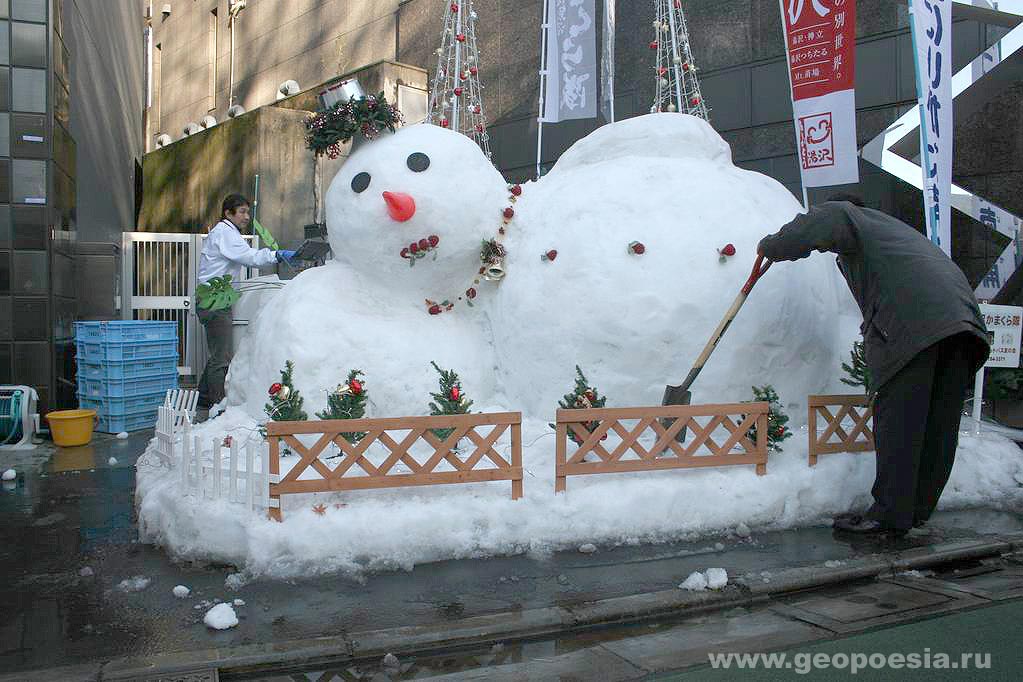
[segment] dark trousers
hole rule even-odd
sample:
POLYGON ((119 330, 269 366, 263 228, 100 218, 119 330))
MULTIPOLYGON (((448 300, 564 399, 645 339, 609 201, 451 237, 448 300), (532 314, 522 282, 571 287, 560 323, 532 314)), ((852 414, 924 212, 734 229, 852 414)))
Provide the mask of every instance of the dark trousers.
POLYGON ((206 409, 221 401, 225 394, 225 379, 233 354, 233 316, 230 309, 211 311, 199 309, 197 315, 205 329, 208 353, 207 362, 199 383, 199 406, 206 409))
POLYGON ((910 529, 915 522, 925 522, 934 510, 952 470, 957 446, 961 415, 967 390, 973 380, 978 340, 970 334, 959 334, 940 341, 920 353, 879 390, 874 402, 874 417, 877 469, 872 492, 875 502, 867 515, 894 529, 910 529))

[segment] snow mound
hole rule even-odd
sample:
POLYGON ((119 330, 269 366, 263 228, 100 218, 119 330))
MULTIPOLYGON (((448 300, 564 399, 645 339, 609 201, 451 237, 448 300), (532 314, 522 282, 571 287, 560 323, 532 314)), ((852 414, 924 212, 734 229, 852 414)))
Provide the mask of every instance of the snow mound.
POLYGON ((189 588, 183 585, 178 585, 173 588, 172 592, 175 597, 180 599, 184 599, 188 597, 191 592, 189 588))
POLYGON ((689 591, 702 591, 707 590, 708 582, 704 574, 698 571, 695 571, 688 576, 685 581, 679 585, 679 588, 689 591))
POLYGON ((117 434, 115 438, 123 440, 128 438, 129 436, 128 432, 126 432, 122 431, 117 434))
POLYGON ((591 543, 587 543, 579 546, 579 552, 586 554, 591 554, 597 552, 597 546, 591 543))
POLYGON ((16 469, 8 469, 3 472, 2 477, 2 481, 12 481, 16 479, 17 475, 16 469))
POLYGON ((208 628, 219 630, 225 630, 237 626, 239 622, 234 610, 230 604, 226 603, 220 603, 209 610, 205 615, 203 621, 208 628))
POLYGON ((139 592, 146 589, 152 580, 144 576, 135 576, 121 581, 118 585, 118 589, 124 592, 129 593, 139 592))
POLYGON ((705 573, 708 588, 715 590, 723 588, 728 583, 728 578, 726 570, 722 568, 708 568, 705 573))

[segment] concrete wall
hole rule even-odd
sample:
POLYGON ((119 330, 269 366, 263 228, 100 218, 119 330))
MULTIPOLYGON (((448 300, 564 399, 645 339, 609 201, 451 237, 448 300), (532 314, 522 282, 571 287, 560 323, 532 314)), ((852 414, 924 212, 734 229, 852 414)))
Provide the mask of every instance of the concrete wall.
POLYGON ((70 131, 77 148, 76 174, 77 190, 76 222, 79 241, 121 243, 120 232, 134 229, 136 208, 136 166, 141 163, 143 151, 143 19, 136 0, 106 0, 102 3, 63 0, 65 38, 70 55, 70 131))
MULTIPOLYGON (((240 13, 235 30, 235 100, 249 111, 275 101, 279 85, 290 78, 305 88, 378 60, 395 58, 396 16, 399 0, 247 0, 247 7, 240 13)), ((147 136, 147 149, 153 149, 155 137, 163 131, 178 140, 185 125, 210 113, 223 120, 229 107, 230 35, 228 24, 228 0, 171 0, 171 15, 165 16, 160 12, 165 1, 152 1, 154 40, 153 104, 147 136), (211 93, 211 76, 216 82, 211 93)))

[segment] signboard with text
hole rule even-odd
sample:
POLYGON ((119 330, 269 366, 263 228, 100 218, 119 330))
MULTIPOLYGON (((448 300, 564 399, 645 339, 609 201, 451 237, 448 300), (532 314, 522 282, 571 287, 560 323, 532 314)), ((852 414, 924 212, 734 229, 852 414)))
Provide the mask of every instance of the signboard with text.
POLYGON ((855 78, 855 30, 856 0, 779 0, 785 32, 795 129, 802 180, 806 188, 859 182, 854 82, 855 78))
POLYGON ((991 340, 991 351, 985 367, 1007 367, 1016 368, 1020 366, 1021 331, 1023 331, 1023 307, 982 304, 980 306, 991 340))

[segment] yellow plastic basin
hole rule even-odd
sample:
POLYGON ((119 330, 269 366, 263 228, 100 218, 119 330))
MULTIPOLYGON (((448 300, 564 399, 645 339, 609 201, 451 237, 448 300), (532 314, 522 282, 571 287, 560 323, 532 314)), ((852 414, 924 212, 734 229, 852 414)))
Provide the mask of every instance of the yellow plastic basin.
POLYGON ((59 446, 66 447, 82 446, 90 442, 97 419, 95 409, 76 409, 50 412, 46 415, 54 443, 59 446))

